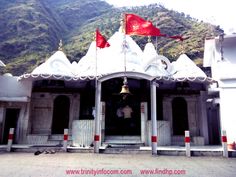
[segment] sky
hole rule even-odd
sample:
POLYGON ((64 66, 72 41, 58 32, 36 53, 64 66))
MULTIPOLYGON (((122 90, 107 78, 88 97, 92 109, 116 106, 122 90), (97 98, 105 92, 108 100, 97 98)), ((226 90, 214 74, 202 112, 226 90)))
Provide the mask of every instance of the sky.
POLYGON ((231 34, 236 31, 236 15, 235 0, 223 0, 225 1, 219 0, 104 0, 111 4, 117 7, 130 6, 135 6, 146 5, 154 3, 159 3, 169 9, 175 10, 179 12, 183 12, 187 15, 188 14, 192 17, 216 25, 220 25, 221 28, 223 28, 226 34, 231 34))

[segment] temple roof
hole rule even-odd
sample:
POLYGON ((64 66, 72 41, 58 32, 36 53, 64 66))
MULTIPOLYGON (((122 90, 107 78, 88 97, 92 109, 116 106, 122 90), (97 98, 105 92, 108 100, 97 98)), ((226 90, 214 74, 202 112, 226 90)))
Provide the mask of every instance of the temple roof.
POLYGON ((93 79, 96 77, 100 77, 104 75, 121 72, 127 71, 128 72, 135 72, 149 75, 153 77, 184 78, 198 78, 196 77, 207 78, 206 74, 185 54, 180 55, 178 59, 171 63, 168 58, 162 55, 158 55, 153 44, 151 43, 147 43, 143 51, 131 37, 127 35, 126 36, 121 32, 117 32, 107 41, 110 43, 110 47, 99 49, 101 48, 96 48, 96 44, 93 40, 85 56, 82 57, 79 62, 75 62, 71 63, 66 56, 63 51, 58 51, 54 53, 51 57, 32 71, 32 73, 22 75, 19 79, 28 78, 45 78, 43 79, 50 78, 68 80, 76 80, 93 79))
POLYGON ((172 66, 174 71, 173 77, 175 78, 192 77, 206 77, 206 74, 198 67, 196 65, 186 54, 181 54, 177 60, 176 61, 171 63, 172 66))
POLYGON ((57 51, 48 59, 43 63, 33 70, 31 74, 51 74, 58 75, 73 76, 73 74, 71 64, 67 57, 66 56, 62 51, 57 51))

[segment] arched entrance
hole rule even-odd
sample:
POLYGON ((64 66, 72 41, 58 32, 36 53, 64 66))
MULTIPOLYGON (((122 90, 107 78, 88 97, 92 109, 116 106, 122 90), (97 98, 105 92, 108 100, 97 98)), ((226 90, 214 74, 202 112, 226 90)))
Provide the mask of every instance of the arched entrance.
POLYGON ((180 97, 177 97, 173 99, 172 104, 172 108, 173 126, 173 135, 184 135, 185 130, 188 130, 189 128, 188 123, 188 119, 187 104, 184 98, 180 97))
POLYGON ((52 130, 52 134, 63 134, 65 128, 68 128, 69 122, 69 116, 70 100, 67 96, 61 95, 59 97, 58 95, 54 101, 53 113, 52 130))
POLYGON ((105 102, 106 107, 105 112, 105 136, 141 136, 141 120, 140 105, 142 101, 142 97, 145 93, 145 92, 141 95, 143 85, 141 83, 142 81, 134 79, 128 79, 128 83, 131 94, 125 97, 120 94, 121 88, 123 84, 123 78, 114 78, 103 82, 102 87, 102 101, 105 102))
MULTIPOLYGON (((146 88, 143 90, 137 89, 140 93, 149 93, 150 86, 149 81, 153 78, 146 74, 141 73, 137 72, 118 72, 112 74, 106 75, 98 79, 97 87, 96 92, 96 107, 95 130, 95 134, 98 139, 101 134, 101 141, 110 144, 110 143, 129 144, 134 144, 141 143, 141 132, 145 133, 146 127, 142 127, 142 131, 141 128, 140 101, 144 101, 143 100, 140 95, 145 95, 143 94, 136 95, 135 90, 132 86, 138 86, 135 84, 133 85, 131 80, 137 83, 141 87, 146 88), (115 135, 112 135, 112 132, 117 132, 112 130, 109 134, 108 130, 114 127, 109 127, 109 123, 106 121, 112 120, 108 116, 112 114, 113 116, 117 116, 117 110, 118 108, 117 101, 112 102, 111 98, 112 96, 116 100, 116 95, 119 96, 118 100, 123 97, 119 95, 123 82, 124 77, 127 77, 129 87, 131 92, 135 98, 139 99, 138 103, 134 101, 133 103, 136 104, 134 109, 132 108, 133 113, 137 112, 138 116, 137 118, 138 122, 137 126, 139 126, 136 133, 130 136, 129 137, 129 132, 124 132, 123 135, 119 134, 115 135), (105 106, 105 114, 101 115, 100 113, 102 106, 101 102, 103 102, 105 106), (117 78, 117 84, 115 80, 115 85, 110 84, 113 79, 116 80, 117 78), (145 80, 146 85, 141 82, 145 80), (107 109, 113 110, 109 113, 107 109), (110 86, 106 86, 106 81, 107 83, 110 86), (111 89, 111 91, 104 89, 111 89), (113 88, 116 91, 112 91, 113 88), (124 134, 128 134, 125 137, 124 134), (136 106, 139 104, 139 107, 136 106), (109 101, 112 103, 111 105, 109 101), (113 104, 114 109, 112 107, 113 104)), ((95 141, 95 152, 99 152, 99 141, 95 141)), ((131 128, 127 130, 134 132, 131 128)))

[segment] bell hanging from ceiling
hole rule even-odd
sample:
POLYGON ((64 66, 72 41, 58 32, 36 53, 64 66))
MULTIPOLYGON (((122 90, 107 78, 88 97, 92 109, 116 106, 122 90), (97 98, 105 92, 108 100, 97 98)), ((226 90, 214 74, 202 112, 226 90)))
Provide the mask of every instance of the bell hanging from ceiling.
POLYGON ((126 86, 125 83, 122 87, 120 94, 130 94, 129 88, 127 84, 126 86))
POLYGON ((123 99, 126 99, 127 96, 131 94, 129 90, 127 79, 128 78, 124 77, 123 85, 121 89, 120 93, 123 97, 123 99))

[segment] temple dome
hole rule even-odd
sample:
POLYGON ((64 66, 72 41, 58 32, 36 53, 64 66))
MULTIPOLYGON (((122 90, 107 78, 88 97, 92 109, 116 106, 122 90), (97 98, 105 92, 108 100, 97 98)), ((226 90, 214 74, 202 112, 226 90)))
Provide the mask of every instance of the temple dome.
POLYGON ((65 52, 59 51, 57 51, 48 59, 47 60, 32 71, 32 74, 44 74, 51 75, 49 74, 60 75, 73 76, 71 64, 70 62, 64 53, 65 52))
POLYGON ((176 73, 172 76, 176 78, 193 77, 207 77, 205 73, 185 54, 181 54, 177 60, 177 61, 171 63, 173 67, 174 73, 176 73))

